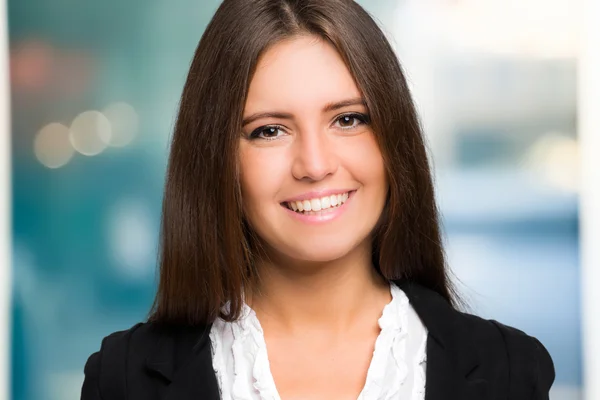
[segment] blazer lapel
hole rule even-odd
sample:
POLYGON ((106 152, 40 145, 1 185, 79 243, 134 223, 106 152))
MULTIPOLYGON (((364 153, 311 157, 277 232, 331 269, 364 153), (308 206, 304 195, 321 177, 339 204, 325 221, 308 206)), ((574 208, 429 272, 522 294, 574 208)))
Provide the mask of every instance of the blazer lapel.
MULTIPOLYGON (((465 322, 463 314, 453 309, 439 294, 418 284, 406 281, 394 282, 406 293, 411 304, 428 330, 427 350, 426 385, 425 400, 478 400, 490 398, 488 378, 485 374, 485 363, 478 354, 476 344, 469 340, 469 324, 465 322)), ((211 346, 209 335, 210 325, 205 327, 185 328, 174 334, 160 335, 161 339, 157 344, 155 352, 147 359, 146 366, 150 373, 158 376, 167 384, 161 400, 219 400, 219 389, 212 365, 211 346)))
POLYGON ((407 295, 411 304, 428 330, 427 350, 426 385, 425 400, 477 400, 489 398, 488 392, 489 382, 482 374, 482 363, 474 343, 469 340, 468 324, 461 322, 462 314, 454 309, 437 293, 420 285, 406 281, 395 282, 407 295))
POLYGON ((162 335, 155 352, 146 360, 146 366, 149 372, 160 377, 167 385, 160 399, 167 400, 219 400, 219 388, 212 364, 211 345, 209 334, 211 325, 203 327, 185 328, 179 329, 176 334, 162 335))
MULTIPOLYGON (((449 400, 453 399, 468 400, 478 400, 490 398, 488 392, 488 380, 484 378, 478 378, 472 377, 465 367, 466 364, 461 365, 460 361, 452 352, 445 348, 436 340, 429 336, 427 346, 427 358, 426 387, 425 400, 449 400)), ((479 367, 478 364, 472 364, 473 372, 479 367)))

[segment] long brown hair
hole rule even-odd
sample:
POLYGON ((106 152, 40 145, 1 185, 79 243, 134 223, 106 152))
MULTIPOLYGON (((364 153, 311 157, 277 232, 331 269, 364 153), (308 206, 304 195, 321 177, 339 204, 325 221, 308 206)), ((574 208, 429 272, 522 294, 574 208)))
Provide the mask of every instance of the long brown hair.
POLYGON ((248 87, 259 58, 269 47, 282 40, 299 35, 315 35, 332 44, 346 63, 366 101, 372 124, 387 170, 390 187, 388 200, 379 225, 373 236, 373 263, 382 276, 391 281, 411 280, 436 291, 454 306, 455 299, 445 262, 429 165, 419 120, 404 76, 397 58, 381 30, 365 10, 352 0, 224 0, 205 31, 196 50, 184 88, 171 145, 162 213, 159 287, 150 317, 150 321, 193 325, 210 323, 219 315, 223 305, 230 302, 230 312, 222 317, 231 320, 238 318, 243 300, 243 288, 256 283, 252 234, 244 220, 238 170, 238 147, 242 118, 248 87))

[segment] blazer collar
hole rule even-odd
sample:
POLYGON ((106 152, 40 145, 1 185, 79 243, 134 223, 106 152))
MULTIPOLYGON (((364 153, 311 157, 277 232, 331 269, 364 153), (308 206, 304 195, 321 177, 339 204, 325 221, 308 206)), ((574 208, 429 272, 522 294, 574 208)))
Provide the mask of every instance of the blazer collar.
MULTIPOLYGON (((488 388, 488 381, 482 371, 483 360, 479 356, 476 343, 469 339, 469 324, 465 319, 465 315, 451 307, 446 300, 433 291, 411 281, 394 281, 406 294, 411 304, 428 330, 427 350, 426 385, 425 400, 475 400, 489 397, 488 388)), ((211 347, 209 333, 211 325, 183 328, 167 328, 157 335, 158 340, 153 351, 147 359, 146 366, 150 373, 156 374, 169 383, 164 400, 219 399, 219 389, 212 365, 211 347)))
POLYGON ((209 334, 211 325, 190 327, 155 327, 158 332, 156 345, 146 360, 146 367, 150 374, 160 377, 168 385, 161 399, 168 400, 195 400, 200 399, 219 400, 219 389, 212 363, 211 344, 209 334))
POLYGON ((489 398, 488 389, 489 383, 484 373, 484 360, 481 359, 476 342, 469 339, 473 334, 469 331, 470 324, 467 320, 466 315, 456 310, 439 294, 418 284, 408 281, 397 281, 396 283, 406 294, 411 304, 428 330, 426 378, 426 391, 425 400, 461 399, 465 400, 489 398))

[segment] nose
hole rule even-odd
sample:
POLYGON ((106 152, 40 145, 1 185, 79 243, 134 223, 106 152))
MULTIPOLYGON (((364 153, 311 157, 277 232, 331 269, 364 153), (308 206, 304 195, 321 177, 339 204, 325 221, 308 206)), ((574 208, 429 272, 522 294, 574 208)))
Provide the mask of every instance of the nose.
POLYGON ((316 130, 299 135, 297 140, 294 144, 294 159, 292 167, 292 173, 295 178, 299 180, 319 181, 336 172, 339 165, 339 160, 336 154, 333 144, 326 134, 317 130, 316 130))

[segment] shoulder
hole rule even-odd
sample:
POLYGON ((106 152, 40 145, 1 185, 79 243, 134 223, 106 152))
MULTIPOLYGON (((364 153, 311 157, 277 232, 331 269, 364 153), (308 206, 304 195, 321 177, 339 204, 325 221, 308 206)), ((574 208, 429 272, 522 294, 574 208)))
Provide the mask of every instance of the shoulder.
POLYGON ((505 371, 508 377, 508 384, 509 398, 519 399, 523 398, 539 400, 548 399, 550 389, 555 379, 555 373, 554 364, 548 351, 538 339, 514 327, 509 326, 492 319, 488 320, 472 314, 456 311, 457 319, 465 325, 459 330, 465 335, 464 339, 477 348, 477 352, 485 359, 494 360, 494 367, 498 369, 502 366, 506 366, 505 371))
POLYGON ((464 342, 470 342, 483 359, 492 360, 495 368, 504 369, 508 376, 508 382, 509 398, 519 399, 523 398, 540 400, 548 398, 550 389, 555 379, 555 373, 554 364, 548 351, 538 339, 514 327, 509 326, 492 319, 485 319, 475 315, 454 310, 456 314, 456 320, 464 326, 457 329, 462 333, 464 342))
POLYGON ((540 399, 546 398, 555 378, 555 373, 554 364, 548 351, 538 339, 518 329, 503 324, 494 320, 490 320, 486 322, 493 324, 501 334, 508 356, 511 374, 511 379, 514 385, 521 386, 527 385, 528 383, 533 385, 533 399, 540 399))
POLYGON ((129 329, 112 333, 104 338, 101 343, 99 351, 92 354, 87 361, 85 369, 86 375, 90 372, 100 372, 99 367, 104 367, 109 366, 114 367, 119 365, 120 361, 126 358, 130 355, 143 357, 145 353, 148 353, 156 342, 160 339, 161 334, 151 324, 143 323, 138 323, 129 329), (140 349, 145 351, 131 351, 140 349))
POLYGON ((103 339, 99 350, 91 355, 86 362, 84 369, 84 380, 81 397, 82 400, 99 400, 103 398, 113 398, 117 399, 126 398, 120 392, 124 386, 124 382, 126 374, 125 367, 129 344, 131 337, 135 332, 144 327, 144 324, 140 323, 130 329, 113 333, 107 336, 103 339))
POLYGON ((191 353, 191 349, 206 335, 208 327, 189 327, 165 326, 152 323, 138 323, 129 329, 112 333, 104 338, 101 343, 100 349, 89 357, 84 368, 84 379, 81 400, 122 399, 127 398, 127 392, 131 391, 133 386, 143 383, 148 370, 152 370, 168 378, 178 365, 191 353))
POLYGON ((126 382, 128 364, 139 364, 151 347, 154 337, 153 330, 149 324, 139 323, 129 329, 112 333, 103 339, 99 349, 88 358, 84 368, 85 377, 82 389, 82 400, 98 400, 106 398, 115 399, 122 399, 126 398, 124 393, 126 382), (131 347, 146 349, 147 351, 138 352, 131 347))
POLYGON ((480 360, 482 366, 486 366, 479 372, 487 374, 488 378, 495 377, 504 387, 508 386, 509 399, 547 399, 549 390, 555 378, 554 364, 548 351, 538 339, 520 330, 491 319, 485 319, 475 315, 457 310, 450 305, 443 297, 434 291, 414 283, 403 283, 400 287, 404 290, 418 314, 432 336, 456 354, 460 354, 461 362, 480 360))

